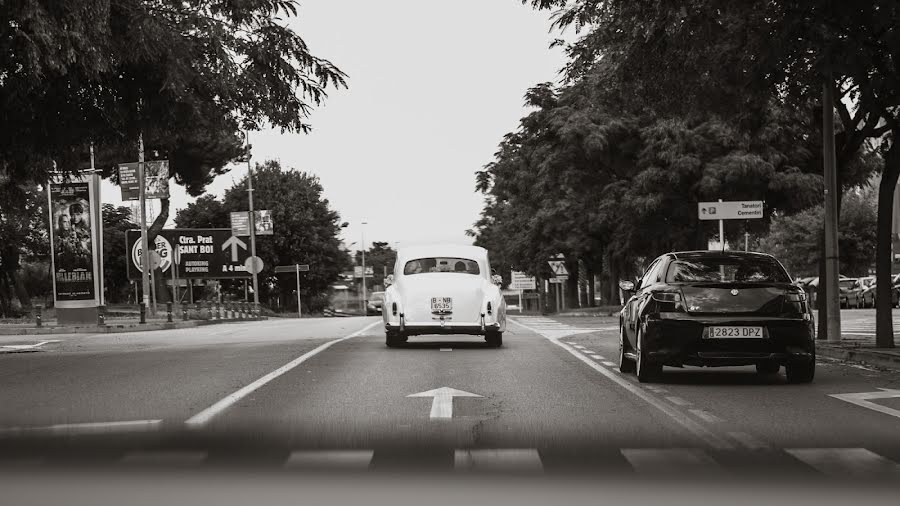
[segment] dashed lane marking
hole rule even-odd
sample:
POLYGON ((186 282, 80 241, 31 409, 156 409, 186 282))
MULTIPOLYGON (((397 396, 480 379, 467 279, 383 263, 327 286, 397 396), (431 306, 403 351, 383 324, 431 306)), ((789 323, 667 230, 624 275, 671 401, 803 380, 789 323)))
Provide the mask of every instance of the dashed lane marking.
POLYGON ((665 398, 674 404, 675 404, 679 406, 687 406, 691 404, 692 403, 682 398, 675 396, 668 396, 665 398))
POLYGON ((369 468, 374 452, 373 450, 341 450, 331 451, 325 450, 323 451, 296 451, 292 453, 284 464, 284 468, 297 468, 337 470, 341 469, 348 470, 365 470, 369 468))
POLYGON ((683 413, 663 402, 639 387, 608 369, 597 364, 557 338, 547 336, 537 330, 519 322, 515 319, 509 318, 511 322, 525 329, 543 336, 552 343, 562 348, 608 379, 665 414, 674 421, 712 447, 721 450, 735 448, 732 443, 697 422, 683 413))
POLYGON ((537 449, 479 449, 475 450, 456 450, 454 456, 454 466, 457 471, 475 471, 479 472, 490 471, 537 473, 543 473, 543 465, 537 449))
POLYGON ((713 474, 721 473, 722 469, 713 459, 702 450, 693 448, 675 449, 640 449, 624 449, 620 451, 637 473, 651 475, 663 475, 684 474, 694 476, 706 476, 713 474))
POLYGON ((705 410, 701 409, 690 409, 689 412, 702 419, 708 423, 720 423, 725 421, 723 419, 705 410))
POLYGON ((604 360, 605 358, 603 356, 599 355, 590 355, 591 358, 597 360, 604 360))
POLYGON ((729 437, 733 438, 745 447, 751 450, 768 450, 772 448, 770 446, 747 433, 743 432, 728 432, 729 437))
POLYGON ((124 433, 131 432, 158 430, 163 420, 135 420, 133 421, 99 422, 64 424, 59 424, 47 426, 0 428, 0 437, 9 436, 38 435, 73 435, 96 434, 124 433))
POLYGON ((610 361, 603 361, 602 363, 607 366, 610 367, 617 367, 617 364, 610 361))
POLYGON ((805 448, 801 449, 785 449, 786 452, 822 473, 837 478, 859 478, 868 479, 889 478, 896 479, 900 478, 900 465, 864 448, 805 448))

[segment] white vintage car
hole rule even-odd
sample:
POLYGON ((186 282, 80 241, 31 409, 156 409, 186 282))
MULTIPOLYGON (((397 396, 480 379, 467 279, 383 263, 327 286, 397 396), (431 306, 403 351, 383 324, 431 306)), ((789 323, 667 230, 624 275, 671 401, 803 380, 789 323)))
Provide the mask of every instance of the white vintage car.
POLYGON ((458 334, 483 335, 488 344, 497 347, 502 346, 502 335, 506 328, 506 305, 500 290, 500 277, 492 275, 487 250, 481 247, 452 245, 454 246, 422 246, 399 249, 391 285, 386 289, 382 308, 387 346, 392 347, 406 342, 409 336, 428 334, 458 334))

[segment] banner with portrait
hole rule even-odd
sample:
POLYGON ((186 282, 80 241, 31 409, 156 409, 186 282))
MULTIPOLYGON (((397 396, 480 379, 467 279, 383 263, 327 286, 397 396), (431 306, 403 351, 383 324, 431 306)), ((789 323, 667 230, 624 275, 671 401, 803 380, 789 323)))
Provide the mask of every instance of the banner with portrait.
POLYGON ((95 222, 99 219, 97 196, 98 186, 94 175, 81 178, 74 177, 67 180, 51 180, 48 189, 48 202, 52 255, 54 295, 57 307, 65 308, 94 307, 99 304, 100 279, 99 257, 102 253, 102 247, 98 235, 101 225, 95 222))

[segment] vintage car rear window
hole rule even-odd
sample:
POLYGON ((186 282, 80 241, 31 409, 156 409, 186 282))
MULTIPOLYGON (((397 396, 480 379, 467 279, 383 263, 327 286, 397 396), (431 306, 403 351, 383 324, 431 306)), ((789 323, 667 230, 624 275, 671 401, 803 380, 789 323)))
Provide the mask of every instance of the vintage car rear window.
POLYGON ((446 257, 431 257, 412 260, 407 262, 404 268, 404 275, 434 272, 450 272, 466 274, 479 274, 480 272, 477 262, 470 259, 446 257))
POLYGON ((698 257, 677 260, 670 265, 667 272, 666 282, 766 282, 791 283, 791 278, 779 263, 773 259, 765 257, 712 257, 706 258, 698 257))

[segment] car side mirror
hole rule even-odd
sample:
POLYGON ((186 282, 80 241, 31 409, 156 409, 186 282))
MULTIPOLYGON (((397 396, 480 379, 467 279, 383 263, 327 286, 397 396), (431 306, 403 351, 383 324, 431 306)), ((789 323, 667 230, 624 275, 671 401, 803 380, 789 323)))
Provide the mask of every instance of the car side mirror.
POLYGON ((625 292, 634 292, 635 290, 635 283, 631 281, 625 280, 621 280, 619 283, 619 288, 625 292))
POLYGON ((493 274, 491 278, 492 283, 498 286, 501 286, 503 281, 501 276, 497 274, 493 274))

